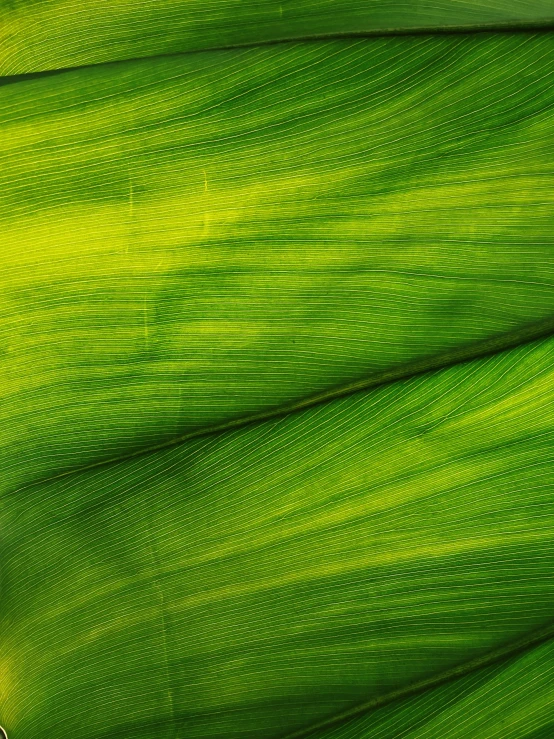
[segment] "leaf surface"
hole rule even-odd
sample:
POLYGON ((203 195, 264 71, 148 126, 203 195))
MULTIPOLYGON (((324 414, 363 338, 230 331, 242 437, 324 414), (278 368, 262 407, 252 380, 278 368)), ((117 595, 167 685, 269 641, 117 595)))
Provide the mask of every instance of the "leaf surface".
MULTIPOLYGON (((401 36, 279 44, 130 61, 8 81, 0 87, 1 410, 0 581, 0 721, 12 739, 382 739, 546 739, 554 721, 550 704, 551 642, 537 643, 552 631, 554 507, 553 71, 554 34, 542 33, 401 36)), ((60 4, 34 5, 38 12, 59 12, 60 4)), ((116 14, 130 5, 97 5, 116 14)), ((11 5, 20 18, 31 5, 11 5)))
POLYGON ((549 739, 554 729, 553 693, 554 679, 554 642, 551 640, 505 662, 487 667, 400 703, 394 702, 376 711, 364 714, 351 721, 324 731, 311 733, 310 737, 320 739, 549 739))
POLYGON ((334 35, 371 34, 425 30, 472 29, 485 27, 551 26, 554 22, 554 11, 551 0, 459 0, 447 3, 433 0, 269 0, 159 0, 155 3, 135 0, 51 0, 44 2, 33 0, 1 0, 0 5, 0 75, 11 75, 170 53, 334 35))
POLYGON ((94 737, 276 738, 480 656, 549 623, 554 605, 553 552, 554 340, 550 339, 483 359, 352 395, 274 420, 196 439, 177 446, 40 484, 2 498, 3 548, 2 650, 5 674, 0 721, 16 739, 94 737))
POLYGON ((3 347, 0 424, 5 484, 7 488, 253 414, 268 412, 357 381, 378 381, 388 371, 411 373, 410 362, 433 362, 445 351, 479 352, 475 342, 502 337, 515 330, 533 331, 552 316, 554 305, 552 120, 553 112, 554 36, 543 34, 395 38, 288 45, 172 57, 96 67, 1 87, 0 171, 3 347))

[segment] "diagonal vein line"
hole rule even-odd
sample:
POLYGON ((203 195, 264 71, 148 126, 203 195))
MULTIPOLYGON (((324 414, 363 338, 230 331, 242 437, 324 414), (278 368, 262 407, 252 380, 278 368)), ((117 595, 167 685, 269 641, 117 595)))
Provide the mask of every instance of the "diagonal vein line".
POLYGON ((178 52, 171 52, 142 56, 135 56, 95 63, 49 69, 36 72, 8 75, 0 75, 0 85, 23 81, 27 79, 107 65, 122 64, 135 61, 208 52, 248 48, 295 42, 305 43, 323 41, 331 41, 335 39, 362 38, 374 38, 394 36, 441 35, 483 33, 531 33, 535 31, 554 31, 554 12, 552 18, 539 20, 498 22, 460 25, 401 27, 395 27, 342 32, 333 32, 298 36, 293 34, 275 39, 252 41, 242 43, 218 45, 178 52))
POLYGON ((367 701, 327 719, 284 736, 281 739, 308 739, 314 732, 332 727, 398 700, 411 697, 449 682, 473 672, 510 658, 532 647, 554 638, 554 622, 523 637, 489 652, 475 659, 463 663, 429 678, 414 682, 404 687, 367 701))
POLYGON ((256 423, 283 417, 296 412, 358 392, 477 359, 493 355, 535 341, 554 335, 554 315, 546 319, 526 325, 511 332, 435 355, 410 362, 379 372, 374 373, 351 383, 339 386, 285 405, 255 414, 239 417, 217 424, 196 429, 151 446, 141 448, 122 455, 100 460, 26 483, 11 492, 16 493, 61 478, 135 458, 179 445, 191 439, 240 428, 256 423))

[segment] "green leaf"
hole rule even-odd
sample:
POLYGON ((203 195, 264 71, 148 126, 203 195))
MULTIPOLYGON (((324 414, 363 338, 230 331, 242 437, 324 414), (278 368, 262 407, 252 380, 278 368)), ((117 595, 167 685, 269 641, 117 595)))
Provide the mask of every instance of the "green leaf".
POLYGON ((137 2, 133 0, 51 0, 44 2, 29 0, 0 0, 0 75, 9 75, 170 53, 336 35, 352 35, 431 30, 552 26, 554 22, 554 9, 550 0, 461 0, 442 4, 432 0, 290 0, 160 0, 156 2, 137 2))
POLYGON ((253 414, 269 412, 352 383, 377 382, 424 368, 491 350, 474 343, 494 339, 496 348, 550 330, 554 304, 552 127, 554 36, 546 34, 411 37, 289 45, 172 57, 87 69, 0 87, 1 214, 3 371, 0 435, 6 488, 253 414))
POLYGON ((11 81, 0 88, 1 307, 0 722, 12 739, 279 739, 304 736, 322 739, 546 739, 553 723, 549 683, 553 636, 554 436, 553 34, 482 33, 293 43, 124 62, 11 81))
POLYGON ((39 484, 4 497, 2 506, 5 554, 2 637, 5 678, 0 722, 19 739, 38 737, 207 738, 278 737, 477 658, 550 622, 553 604, 554 339, 352 395, 274 420, 196 439, 177 446, 39 484))
POLYGON ((410 739, 521 739, 550 739, 554 729, 553 695, 554 687, 554 641, 551 640, 507 661, 481 669, 400 703, 394 702, 376 711, 364 714, 340 725, 310 734, 313 739, 410 739))

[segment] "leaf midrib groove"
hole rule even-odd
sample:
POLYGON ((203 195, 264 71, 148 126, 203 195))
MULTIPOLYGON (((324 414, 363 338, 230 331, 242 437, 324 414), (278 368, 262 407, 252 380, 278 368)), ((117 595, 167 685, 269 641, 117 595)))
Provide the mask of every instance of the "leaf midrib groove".
POLYGON ((156 444, 140 448, 122 455, 111 457, 66 470, 57 474, 36 479, 28 482, 11 491, 15 493, 92 469, 108 466, 177 446, 195 438, 233 430, 279 418, 349 395, 427 373, 500 353, 504 351, 554 335, 554 315, 546 319, 526 325, 515 330, 431 356, 409 362, 378 372, 373 373, 356 381, 337 386, 302 399, 257 413, 238 417, 221 423, 203 427, 193 430, 156 444))
POLYGON ((308 739, 314 732, 331 728, 395 701, 415 696, 478 670, 511 658, 554 637, 554 622, 531 633, 520 639, 513 641, 472 660, 465 662, 431 677, 416 681, 405 686, 357 705, 352 708, 305 728, 284 735, 281 739, 308 739))
POLYGON ((353 38, 376 38, 394 36, 408 36, 495 33, 521 33, 546 32, 554 30, 554 13, 551 19, 499 22, 437 26, 394 27, 353 31, 323 33, 300 36, 291 35, 280 38, 192 49, 184 51, 170 51, 157 54, 109 60, 80 65, 47 69, 9 75, 0 75, 0 85, 68 72, 110 65, 116 65, 153 59, 192 54, 239 49, 290 43, 321 42, 353 38))

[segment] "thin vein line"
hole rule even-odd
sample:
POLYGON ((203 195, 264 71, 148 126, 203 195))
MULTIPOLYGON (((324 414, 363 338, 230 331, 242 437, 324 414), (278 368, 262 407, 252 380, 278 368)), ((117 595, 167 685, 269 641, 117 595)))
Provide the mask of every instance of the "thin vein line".
POLYGON ((332 727, 397 700, 413 696, 478 670, 514 656, 530 647, 535 646, 554 637, 554 622, 547 626, 533 632, 525 637, 491 651, 482 656, 459 665, 432 677, 424 679, 365 702, 343 712, 305 728, 286 735, 281 739, 303 739, 308 737, 316 731, 332 727))
POLYGON ((191 439, 240 428, 253 424, 283 417, 317 405, 365 390, 452 366, 488 356, 554 335, 554 316, 553 316, 498 336, 397 366, 380 372, 376 372, 357 381, 329 389, 288 404, 254 414, 236 418, 217 424, 196 429, 151 446, 141 448, 131 452, 70 469, 49 477, 38 479, 25 484, 11 492, 15 493, 71 475, 121 462, 179 445, 191 439))
POLYGON ((287 43, 328 41, 353 38, 375 38, 393 36, 445 35, 483 33, 519 33, 546 32, 554 30, 554 16, 549 19, 530 21, 513 21, 505 22, 443 26, 422 26, 406 28, 397 27, 341 32, 335 32, 298 36, 294 35, 273 39, 191 49, 187 51, 173 51, 151 55, 130 57, 74 66, 41 70, 35 72, 0 75, 0 85, 23 81, 27 78, 31 79, 56 74, 101 66, 120 64, 136 61, 208 52, 260 47, 287 43))

